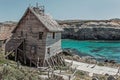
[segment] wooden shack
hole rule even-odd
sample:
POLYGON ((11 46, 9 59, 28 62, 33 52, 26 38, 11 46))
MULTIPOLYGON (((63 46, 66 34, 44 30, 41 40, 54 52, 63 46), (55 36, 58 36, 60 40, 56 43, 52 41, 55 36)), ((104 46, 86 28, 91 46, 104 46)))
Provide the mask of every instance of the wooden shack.
POLYGON ((11 32, 14 28, 16 25, 14 22, 2 22, 4 23, 0 23, 0 48, 4 45, 5 41, 12 35, 11 32))
POLYGON ((5 52, 14 52, 16 62, 17 60, 24 62, 26 65, 26 62, 30 62, 28 63, 41 66, 49 65, 49 63, 54 62, 51 64, 52 66, 58 59, 59 58, 55 58, 56 55, 60 53, 62 49, 61 48, 61 31, 63 31, 63 30, 58 24, 50 15, 46 15, 44 12, 44 8, 42 7, 28 7, 24 14, 20 20, 17 25, 13 30, 12 33, 12 37, 9 38, 6 43, 5 48, 5 52), (52 58, 54 59, 52 60, 48 61, 52 58), (57 60, 54 60, 55 59, 57 60))

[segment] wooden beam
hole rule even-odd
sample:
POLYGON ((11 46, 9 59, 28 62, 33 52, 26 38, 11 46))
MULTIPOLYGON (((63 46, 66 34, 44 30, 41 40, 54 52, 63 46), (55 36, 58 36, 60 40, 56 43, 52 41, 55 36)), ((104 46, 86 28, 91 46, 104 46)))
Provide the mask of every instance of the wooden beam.
POLYGON ((50 66, 48 67, 52 67, 48 60, 46 60, 48 65, 50 66))
POLYGON ((13 53, 13 51, 8 52, 10 53, 7 52, 5 56, 5 58, 8 58, 9 55, 13 53))
POLYGON ((56 54, 58 61, 58 63, 59 61, 61 66, 62 63, 59 56, 57 55, 56 54))
POLYGON ((59 66, 58 62, 57 61, 55 56, 53 59, 57 66, 59 66))
POLYGON ((24 53, 23 50, 22 50, 18 48, 17 48, 20 52, 24 53))
POLYGON ((56 66, 54 62, 52 57, 51 56, 51 60, 53 64, 53 67, 56 68, 55 66, 56 66))
POLYGON ((15 51, 15 61, 17 61, 17 48, 15 51))
POLYGON ((23 47, 24 59, 24 64, 26 64, 26 58, 25 47, 25 39, 23 42, 23 47))
POLYGON ((37 63, 37 68, 38 68, 40 64, 40 60, 38 56, 37 63))
POLYGON ((50 57, 50 60, 53 66, 54 66, 54 62, 52 61, 52 57, 50 57))
POLYGON ((32 63, 31 62, 31 58, 29 59, 30 61, 30 68, 32 63))
POLYGON ((61 56, 60 57, 61 62, 64 66, 64 62, 61 56))

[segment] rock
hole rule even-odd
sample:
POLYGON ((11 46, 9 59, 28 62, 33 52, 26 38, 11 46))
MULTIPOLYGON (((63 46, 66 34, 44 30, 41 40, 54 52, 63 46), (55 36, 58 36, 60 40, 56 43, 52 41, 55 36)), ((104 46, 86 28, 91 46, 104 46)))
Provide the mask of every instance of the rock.
POLYGON ((110 75, 106 73, 105 76, 109 76, 110 75))
POLYGON ((108 80, 117 80, 113 77, 115 76, 110 75, 107 79, 108 80))
POLYGON ((89 73, 89 76, 92 77, 93 77, 93 73, 89 73))
POLYGON ((107 59, 103 62, 109 62, 107 59))
MULTIPOLYGON (((68 38, 66 39, 71 39, 86 40, 120 40, 120 24, 118 24, 118 22, 113 21, 90 21, 86 22, 84 21, 80 21, 76 23, 74 22, 67 22, 69 23, 65 25, 67 26, 64 26, 63 27, 61 22, 61 26, 62 26, 64 30, 62 33, 62 38, 64 39, 68 38), (81 25, 78 25, 79 24, 81 25)), ((62 24, 64 25, 64 23, 62 24)), ((120 20, 119 22, 120 23, 120 20)))
POLYGON ((92 80, 99 80, 97 77, 93 77, 92 80))
POLYGON ((111 63, 115 64, 117 62, 114 60, 110 60, 109 63, 111 63))
POLYGON ((74 54, 73 59, 79 61, 80 58, 81 60, 80 56, 76 55, 75 56, 74 54))
POLYGON ((62 53, 65 55, 73 56, 72 50, 70 49, 64 49, 62 53))

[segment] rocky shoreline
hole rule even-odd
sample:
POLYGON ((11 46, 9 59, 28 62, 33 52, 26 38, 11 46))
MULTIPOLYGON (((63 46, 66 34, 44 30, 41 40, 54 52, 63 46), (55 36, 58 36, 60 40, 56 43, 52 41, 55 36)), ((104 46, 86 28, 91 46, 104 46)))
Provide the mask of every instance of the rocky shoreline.
POLYGON ((88 63, 92 64, 90 63, 95 64, 96 64, 96 63, 100 65, 101 66, 105 66, 116 67, 120 66, 120 63, 118 63, 114 60, 103 59, 103 57, 101 60, 93 57, 93 56, 82 53, 74 49, 70 49, 68 48, 63 50, 63 54, 64 54, 66 59, 77 61, 80 62, 78 61, 88 63))

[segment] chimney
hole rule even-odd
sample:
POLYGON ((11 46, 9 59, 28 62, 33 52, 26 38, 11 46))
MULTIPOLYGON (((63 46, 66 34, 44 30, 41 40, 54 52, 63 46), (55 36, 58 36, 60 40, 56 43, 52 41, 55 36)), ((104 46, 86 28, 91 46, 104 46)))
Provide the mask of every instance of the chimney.
POLYGON ((44 10, 45 12, 44 7, 45 6, 39 6, 38 2, 37 4, 36 2, 36 7, 33 8, 35 12, 39 14, 44 15, 44 10))

